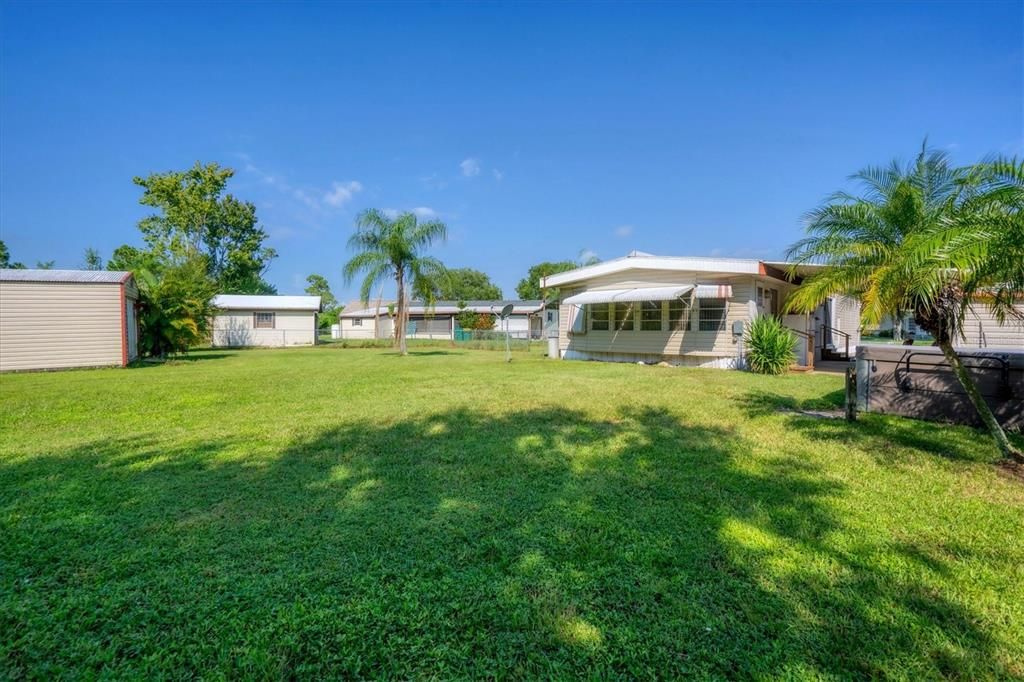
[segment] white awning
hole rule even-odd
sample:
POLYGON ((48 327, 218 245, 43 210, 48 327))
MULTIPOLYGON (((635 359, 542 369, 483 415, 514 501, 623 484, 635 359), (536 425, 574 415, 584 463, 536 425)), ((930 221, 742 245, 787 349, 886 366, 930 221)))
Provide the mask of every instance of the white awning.
POLYGON ((563 299, 562 303, 572 305, 578 305, 623 302, 653 301, 669 300, 683 296, 693 289, 693 285, 679 285, 666 287, 652 287, 595 291, 584 292, 563 299))

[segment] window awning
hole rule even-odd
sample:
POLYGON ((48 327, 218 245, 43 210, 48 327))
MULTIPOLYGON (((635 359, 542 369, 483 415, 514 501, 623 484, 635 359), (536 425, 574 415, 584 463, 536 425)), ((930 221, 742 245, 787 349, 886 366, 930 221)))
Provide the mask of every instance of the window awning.
POLYGON ((695 298, 700 299, 728 299, 733 297, 732 285, 698 285, 695 289, 695 298))
POLYGON ((665 287, 649 287, 585 292, 565 298, 562 303, 574 305, 627 302, 670 300, 684 296, 693 289, 694 285, 677 285, 665 287))

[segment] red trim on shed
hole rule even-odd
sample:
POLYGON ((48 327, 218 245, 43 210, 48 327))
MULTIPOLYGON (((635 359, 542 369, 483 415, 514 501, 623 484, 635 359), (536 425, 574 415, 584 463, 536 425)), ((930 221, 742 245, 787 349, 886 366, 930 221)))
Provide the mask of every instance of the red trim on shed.
POLYGON ((122 368, 128 365, 128 334, 127 325, 126 302, 126 294, 125 290, 127 277, 119 284, 120 313, 121 317, 122 345, 122 368))

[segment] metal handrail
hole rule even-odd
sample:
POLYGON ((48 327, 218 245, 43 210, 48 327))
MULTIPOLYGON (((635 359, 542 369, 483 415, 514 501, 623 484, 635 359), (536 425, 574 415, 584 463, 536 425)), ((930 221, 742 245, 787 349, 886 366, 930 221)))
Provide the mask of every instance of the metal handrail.
POLYGON ((837 333, 843 337, 845 342, 845 354, 849 359, 850 355, 849 345, 850 345, 851 334, 829 326, 825 326, 826 333, 824 338, 822 340, 822 347, 825 348, 825 338, 830 338, 832 334, 837 333))
MULTIPOLYGON (((1001 383, 1000 388, 1004 394, 1012 395, 1009 377, 1010 367, 1008 356, 1004 355, 956 353, 961 360, 976 360, 998 362, 999 366, 987 366, 983 364, 964 364, 964 369, 989 370, 1000 370, 1001 383)), ((919 351, 913 351, 905 354, 897 366, 897 372, 903 373, 902 377, 898 375, 894 377, 901 390, 910 390, 912 387, 909 375, 913 373, 910 360, 916 355, 920 356, 937 357, 934 353, 919 351)), ((944 367, 952 371, 951 367, 938 364, 931 364, 917 363, 918 366, 934 368, 939 367, 944 367)))

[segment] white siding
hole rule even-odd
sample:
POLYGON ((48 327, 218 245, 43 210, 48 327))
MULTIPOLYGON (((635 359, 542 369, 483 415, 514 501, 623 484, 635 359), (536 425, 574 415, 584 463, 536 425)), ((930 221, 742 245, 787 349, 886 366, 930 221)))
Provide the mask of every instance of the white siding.
POLYGON ((316 314, 312 311, 259 311, 275 313, 275 324, 273 329, 254 328, 254 311, 229 310, 218 313, 213 321, 212 345, 219 347, 240 347, 251 346, 274 347, 313 345, 316 341, 316 314))
POLYGON ((123 364, 121 285, 116 283, 5 282, 0 283, 0 371, 38 369, 51 369, 96 366, 119 366, 123 364))
POLYGON ((714 364, 718 366, 729 366, 741 353, 740 337, 733 335, 733 323, 739 321, 750 322, 752 311, 757 309, 753 303, 755 278, 751 276, 709 277, 695 273, 669 272, 631 272, 595 278, 584 287, 562 288, 562 298, 585 291, 630 288, 634 286, 669 286, 679 284, 731 284, 734 295, 728 300, 725 321, 719 331, 700 331, 698 325, 700 301, 696 301, 691 311, 691 329, 678 331, 655 331, 641 330, 638 317, 631 331, 596 331, 588 328, 585 334, 570 334, 569 315, 572 305, 560 305, 559 310, 559 348, 565 358, 582 357, 615 360, 654 360, 662 358, 679 362, 685 357, 687 364, 714 364))
MULTIPOLYGON (((980 303, 976 303, 969 308, 964 319, 963 328, 966 339, 958 342, 958 346, 967 347, 1008 348, 1024 350, 1024 323, 1020 319, 1008 318, 1001 326, 996 318, 990 306, 980 303)), ((1017 309, 1024 315, 1024 305, 1018 305, 1017 309)))
POLYGON ((375 323, 374 318, 343 318, 339 319, 340 330, 342 339, 373 339, 375 334, 375 323))

